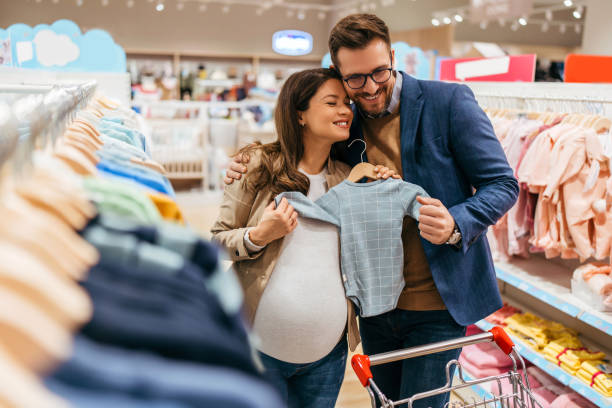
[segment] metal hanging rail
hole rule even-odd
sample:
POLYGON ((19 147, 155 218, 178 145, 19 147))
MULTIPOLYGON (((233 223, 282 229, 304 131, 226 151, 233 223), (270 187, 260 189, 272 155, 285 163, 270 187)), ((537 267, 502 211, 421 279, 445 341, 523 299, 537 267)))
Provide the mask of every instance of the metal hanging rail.
MULTIPOLYGON (((71 85, 28 85, 0 84, 0 94, 24 94, 10 104, 0 102, 0 166, 13 155, 18 146, 27 140, 29 149, 33 149, 39 136, 50 133, 52 137, 62 133, 69 120, 80 109, 86 106, 93 96, 97 86, 95 80, 86 83, 71 85)), ((27 156, 32 152, 25 152, 27 156)))

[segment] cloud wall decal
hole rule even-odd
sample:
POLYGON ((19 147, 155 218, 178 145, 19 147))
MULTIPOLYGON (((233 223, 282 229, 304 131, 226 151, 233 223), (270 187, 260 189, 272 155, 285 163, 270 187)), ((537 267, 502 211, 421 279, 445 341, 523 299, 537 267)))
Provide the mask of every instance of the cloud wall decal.
POLYGON ((15 24, 5 29, 0 29, 0 43, 9 41, 12 53, 11 64, 16 67, 77 72, 126 72, 126 59, 124 50, 114 42, 112 36, 104 30, 94 29, 83 34, 77 24, 69 20, 59 20, 50 25, 42 24, 33 27, 23 24, 15 24))

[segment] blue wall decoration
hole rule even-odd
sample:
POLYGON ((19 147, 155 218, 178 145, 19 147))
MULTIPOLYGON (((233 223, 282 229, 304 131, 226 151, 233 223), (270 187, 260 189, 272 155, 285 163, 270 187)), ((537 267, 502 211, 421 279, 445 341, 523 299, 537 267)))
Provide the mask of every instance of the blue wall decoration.
MULTIPOLYGON (((395 69, 403 71, 418 79, 431 79, 431 57, 417 47, 412 47, 404 42, 394 42, 391 48, 395 50, 395 69)), ((329 51, 322 59, 322 67, 329 67, 332 63, 329 51)))
POLYGON ((83 34, 78 26, 72 21, 63 19, 57 21, 50 25, 42 24, 38 25, 33 28, 24 24, 15 24, 5 29, 0 29, 0 44, 8 43, 11 50, 11 58, 4 58, 4 64, 15 67, 56 71, 83 72, 126 72, 126 57, 123 48, 116 44, 108 32, 98 29, 93 29, 83 34))

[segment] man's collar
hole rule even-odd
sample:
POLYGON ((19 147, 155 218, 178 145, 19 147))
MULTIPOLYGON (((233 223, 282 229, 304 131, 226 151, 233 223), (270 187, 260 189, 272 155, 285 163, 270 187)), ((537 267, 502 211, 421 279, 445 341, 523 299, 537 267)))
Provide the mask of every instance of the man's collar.
POLYGON ((402 86, 403 80, 403 75, 399 71, 395 71, 395 84, 393 89, 392 94, 391 100, 386 112, 389 114, 396 112, 398 108, 400 103, 402 86))
POLYGON ((389 105, 386 110, 379 115, 376 116, 370 115, 364 112, 361 112, 362 115, 367 118, 378 118, 386 116, 393 113, 397 111, 400 102, 403 79, 402 73, 394 70, 395 82, 392 92, 391 99, 389 105))

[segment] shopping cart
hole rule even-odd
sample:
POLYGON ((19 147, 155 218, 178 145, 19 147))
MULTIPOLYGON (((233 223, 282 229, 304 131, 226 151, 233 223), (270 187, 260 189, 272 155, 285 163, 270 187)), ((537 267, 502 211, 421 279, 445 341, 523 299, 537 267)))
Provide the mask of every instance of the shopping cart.
POLYGON ((488 332, 462 338, 434 343, 427 345, 368 356, 364 355, 354 355, 351 362, 353 369, 362 384, 367 390, 371 399, 372 408, 377 408, 375 395, 381 404, 379 408, 389 408, 407 404, 407 408, 412 408, 415 401, 434 396, 448 393, 476 385, 491 385, 492 396, 462 403, 450 402, 446 404, 444 408, 542 408, 531 392, 524 361, 514 348, 513 342, 501 327, 495 327, 488 332), (405 359, 441 352, 466 346, 486 342, 494 342, 512 359, 513 367, 508 373, 471 380, 464 380, 462 366, 456 359, 448 362, 446 368, 446 383, 443 387, 429 391, 420 393, 399 401, 391 401, 384 395, 374 382, 370 367, 405 359), (453 366, 458 369, 457 383, 453 385, 450 373, 453 366), (512 391, 503 393, 502 386, 502 381, 509 381, 512 391), (523 374, 518 371, 518 362, 523 374))

